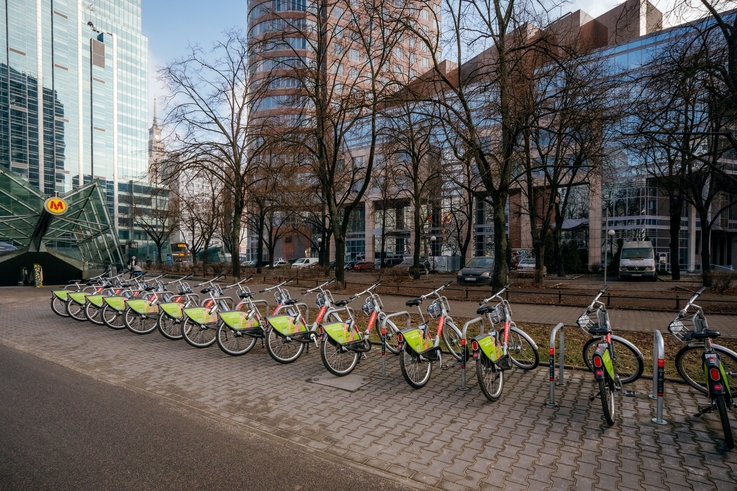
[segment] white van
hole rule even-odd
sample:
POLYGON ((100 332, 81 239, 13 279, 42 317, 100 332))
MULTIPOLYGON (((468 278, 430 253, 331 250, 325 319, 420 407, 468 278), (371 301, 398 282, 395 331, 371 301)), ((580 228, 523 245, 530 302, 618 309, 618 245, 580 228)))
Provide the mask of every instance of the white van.
POLYGON ((304 268, 319 264, 319 258, 299 258, 292 263, 292 268, 304 268))
POLYGON ((650 279, 654 282, 657 278, 655 256, 653 246, 650 241, 625 241, 622 247, 620 256, 618 277, 622 279, 641 277, 650 279))

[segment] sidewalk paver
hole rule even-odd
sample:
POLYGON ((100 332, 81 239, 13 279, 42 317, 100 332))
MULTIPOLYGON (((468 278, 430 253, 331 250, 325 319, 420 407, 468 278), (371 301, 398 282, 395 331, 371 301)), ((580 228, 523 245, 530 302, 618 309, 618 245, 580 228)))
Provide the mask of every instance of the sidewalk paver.
MULTIPOLYGON (((651 380, 635 382, 636 397, 618 397, 619 411, 614 427, 604 427, 599 399, 588 401, 594 390, 591 376, 578 370, 566 374, 566 385, 555 390, 559 408, 544 407, 548 397, 548 373, 545 367, 529 373, 508 371, 502 398, 496 403, 487 402, 477 385, 471 360, 467 380, 469 391, 460 391, 460 366, 446 359, 447 371, 435 366, 428 386, 414 391, 403 381, 397 357, 388 355, 386 377, 381 377, 381 351, 373 349, 353 373, 371 378, 369 383, 354 393, 306 381, 315 376, 327 376, 315 346, 292 365, 276 364, 259 344, 245 357, 229 357, 215 346, 199 350, 181 342, 168 341, 157 333, 141 336, 58 317, 49 309, 50 288, 0 288, 0 343, 87 374, 96 379, 150 394, 161 402, 187 406, 231 426, 234 431, 260 431, 294 443, 296 450, 332 455, 429 489, 468 490, 497 489, 592 489, 733 489, 737 478, 737 451, 724 451, 718 416, 692 417, 703 397, 684 385, 668 384, 665 390, 665 427, 652 424, 656 403, 648 398, 651 380)), ((517 308, 514 315, 519 319, 524 309, 517 308)))

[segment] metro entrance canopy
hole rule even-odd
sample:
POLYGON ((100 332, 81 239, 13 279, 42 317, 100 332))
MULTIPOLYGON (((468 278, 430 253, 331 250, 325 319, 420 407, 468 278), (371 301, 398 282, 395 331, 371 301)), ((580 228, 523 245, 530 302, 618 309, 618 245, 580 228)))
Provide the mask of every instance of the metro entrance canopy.
POLYGON ((0 242, 10 243, 19 249, 0 254, 0 286, 15 285, 20 281, 19 273, 23 267, 32 270, 33 264, 40 264, 44 271, 44 282, 50 284, 66 283, 70 279, 90 276, 102 271, 110 264, 120 267, 124 264, 116 233, 100 186, 96 180, 61 196, 47 197, 17 174, 0 169, 0 242))

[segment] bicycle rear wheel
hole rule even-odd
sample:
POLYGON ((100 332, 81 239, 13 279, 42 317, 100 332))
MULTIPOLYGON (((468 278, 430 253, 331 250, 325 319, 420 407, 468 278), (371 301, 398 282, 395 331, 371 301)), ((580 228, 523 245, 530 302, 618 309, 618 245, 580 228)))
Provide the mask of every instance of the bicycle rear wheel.
POLYGON ((487 399, 493 402, 497 401, 500 397, 503 389, 503 371, 499 370, 493 362, 481 351, 476 362, 476 373, 480 388, 487 399))
POLYGON ((130 309, 126 309, 125 318, 125 325, 128 330, 136 334, 147 334, 152 332, 157 328, 158 318, 154 314, 142 315, 130 309))
MULTIPOLYGON (((703 394, 708 394, 708 389, 705 372, 702 363, 702 356, 704 352, 704 345, 698 345, 692 346, 688 345, 683 347, 676 355, 675 361, 677 371, 683 380, 703 394)), ((718 354, 724 369, 732 398, 737 398, 737 354, 728 349, 714 343, 713 350, 718 354)))
POLYGON ((99 325, 104 325, 104 321, 102 319, 102 307, 98 307, 90 302, 87 302, 85 306, 85 315, 87 319, 94 324, 99 325))
POLYGON ((75 320, 80 321, 86 321, 87 319, 84 310, 84 306, 75 301, 70 297, 67 301, 66 305, 66 309, 69 316, 75 320))
POLYGON ((336 376, 345 376, 352 372, 358 363, 359 357, 358 353, 345 348, 329 336, 327 334, 321 343, 320 350, 321 358, 324 365, 329 372, 336 376))
POLYGON ((166 338, 172 340, 179 340, 183 338, 182 329, 182 319, 174 319, 168 315, 162 310, 159 315, 158 324, 159 332, 166 338))
POLYGON ((102 317, 104 324, 113 329, 119 330, 125 328, 125 317, 124 312, 120 312, 113 308, 108 304, 104 304, 102 311, 102 317))
MULTIPOLYGON (((644 363, 643 356, 637 347, 625 339, 617 336, 612 335, 611 338, 616 358, 616 365, 620 383, 624 384, 632 382, 638 379, 642 375, 644 368, 644 363)), ((592 360, 594 351, 597 345, 601 340, 597 337, 593 337, 584 344, 582 356, 589 370, 593 372, 592 360)))
POLYGON ((715 400, 718 410, 721 421, 726 444, 729 449, 734 449, 734 441, 733 437, 726 407, 725 395, 720 394, 715 396, 715 400))
POLYGON ((292 340, 291 338, 282 335, 272 327, 268 327, 266 334, 267 341, 266 344, 267 351, 274 360, 280 363, 286 364, 295 361, 302 353, 304 349, 304 343, 292 340))
POLYGON ((612 426, 614 423, 615 412, 614 403, 614 388, 612 382, 605 377, 604 379, 598 380, 599 389, 600 393, 599 392, 605 421, 608 426, 612 426))
POLYGON ((508 339, 508 354, 514 365, 525 371, 532 370, 538 367, 539 363, 539 355, 537 347, 534 341, 525 333, 517 327, 511 327, 508 339))
POLYGON ((225 353, 232 356, 239 356, 247 353, 256 345, 256 338, 230 328, 225 323, 221 322, 218 327, 217 332, 217 343, 221 350, 225 353))
POLYGON ((183 337, 187 343, 196 348, 204 348, 210 346, 216 342, 217 328, 206 325, 200 325, 192 321, 188 318, 185 318, 182 327, 182 331, 183 337))
POLYGON ((401 372, 404 378, 410 386, 416 389, 424 387, 429 380, 432 370, 432 361, 422 357, 409 347, 405 346, 400 355, 400 364, 401 372))
POLYGON ((54 294, 51 299, 51 307, 53 312, 58 315, 62 317, 70 317, 66 310, 66 303, 54 294))
MULTIPOLYGON (((447 323, 442 329, 442 337, 446 347, 450 353, 457 361, 462 362, 462 334, 453 326, 447 323)), ((465 357, 468 359, 468 350, 465 357)))

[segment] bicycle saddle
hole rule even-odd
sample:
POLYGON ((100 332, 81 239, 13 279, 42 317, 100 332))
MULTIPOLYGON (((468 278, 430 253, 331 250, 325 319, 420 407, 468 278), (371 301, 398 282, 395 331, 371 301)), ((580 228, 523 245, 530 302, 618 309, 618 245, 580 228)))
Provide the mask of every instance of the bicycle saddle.
POLYGON ((284 305, 292 305, 296 304, 299 300, 300 299, 289 299, 285 301, 284 300, 284 305))
POLYGON ((201 293, 205 294, 210 292, 213 289, 211 288, 206 288, 202 290, 201 289, 201 293))
POLYGON ((482 307, 478 308, 476 313, 479 315, 485 315, 485 314, 493 312, 495 309, 495 307, 486 305, 482 307))
POLYGON ((414 299, 406 301, 406 305, 411 307, 414 306, 418 306, 422 303, 422 299, 418 298, 414 299))
POLYGON ((239 298, 244 299, 248 298, 252 298, 253 296, 252 292, 243 292, 239 293, 239 298))
POLYGON ((720 336, 720 332, 716 331, 708 330, 703 330, 705 331, 691 333, 691 337, 692 339, 696 339, 715 338, 720 336))
POLYGON ((349 300, 339 300, 334 303, 335 306, 342 307, 348 304, 349 302, 349 300))

